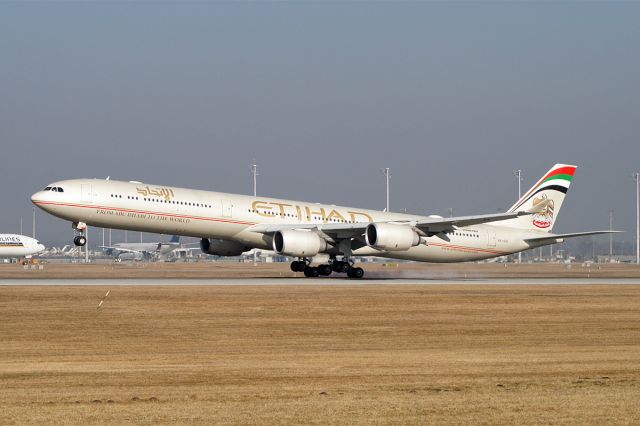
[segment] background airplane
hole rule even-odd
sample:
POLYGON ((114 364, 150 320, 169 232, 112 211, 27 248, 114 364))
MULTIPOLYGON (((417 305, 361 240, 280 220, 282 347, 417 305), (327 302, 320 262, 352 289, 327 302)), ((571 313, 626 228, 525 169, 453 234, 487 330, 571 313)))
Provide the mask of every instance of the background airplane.
POLYGON ((502 256, 545 245, 561 242, 566 238, 607 233, 611 231, 592 231, 568 234, 551 234, 577 166, 556 164, 505 213, 498 213, 447 218, 377 211, 323 204, 143 184, 139 182, 89 179, 66 180, 54 183, 32 196, 32 203, 50 214, 71 221, 76 232, 75 245, 86 245, 85 232, 87 225, 159 233, 168 233, 201 238, 201 248, 204 253, 225 256, 236 256, 252 248, 272 249, 278 254, 299 258, 291 263, 292 271, 299 271, 310 277, 338 272, 345 273, 351 278, 362 278, 364 270, 354 265, 354 256, 374 256, 428 262, 465 262, 502 256), (312 267, 310 259, 320 253, 329 254, 329 262, 312 267))
POLYGON ((180 236, 174 234, 169 242, 126 243, 118 243, 111 246, 99 246, 106 254, 123 260, 139 260, 164 256, 168 254, 180 246, 180 236))
POLYGON ((14 234, 0 234, 0 257, 7 258, 15 258, 30 257, 45 250, 45 246, 35 239, 27 236, 14 234))

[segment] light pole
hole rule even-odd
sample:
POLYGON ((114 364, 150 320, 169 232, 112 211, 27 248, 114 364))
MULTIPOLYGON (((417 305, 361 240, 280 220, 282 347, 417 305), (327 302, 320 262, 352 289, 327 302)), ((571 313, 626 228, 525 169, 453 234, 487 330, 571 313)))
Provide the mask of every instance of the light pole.
POLYGON ((253 188, 253 197, 257 196, 257 174, 258 176, 257 168, 257 164, 255 164, 255 160, 254 159, 254 163, 250 165, 250 171, 252 176, 253 188))
MULTIPOLYGON (((609 233, 609 262, 611 262, 613 255, 613 233, 609 233)), ((609 213, 609 231, 613 231, 613 218, 614 210, 610 208, 609 213)))
POLYGON ((640 172, 634 172, 634 179, 636 183, 636 263, 640 265, 640 172))
MULTIPOLYGON (((251 164, 250 169, 252 175, 253 187, 253 196, 256 197, 257 195, 257 176, 258 174, 257 169, 257 165, 253 159, 253 164, 251 164)), ((257 254, 255 246, 253 249, 253 263, 255 267, 257 263, 257 254)))
POLYGON ((389 168, 385 168, 381 170, 386 178, 386 206, 385 211, 388 212, 390 211, 390 170, 389 168))
POLYGON ((21 215, 20 220, 20 235, 23 235, 23 219, 21 215))
MULTIPOLYGON (((520 200, 521 196, 521 188, 522 176, 522 172, 519 168, 518 170, 514 170, 514 176, 518 177, 517 178, 518 184, 518 200, 520 200)), ((522 259, 522 253, 518 251, 518 263, 521 263, 522 259)))

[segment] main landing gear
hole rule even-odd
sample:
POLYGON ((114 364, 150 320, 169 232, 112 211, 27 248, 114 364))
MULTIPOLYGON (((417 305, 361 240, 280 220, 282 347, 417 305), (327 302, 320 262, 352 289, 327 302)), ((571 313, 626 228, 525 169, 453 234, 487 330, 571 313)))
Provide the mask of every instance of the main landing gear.
POLYGON ((317 277, 321 275, 331 275, 331 265, 320 265, 316 267, 310 265, 310 261, 306 258, 302 259, 304 260, 294 261, 291 264, 291 270, 295 272, 303 272, 306 277, 317 277))
POLYGON ((333 272, 342 273, 346 273, 349 278, 361 279, 364 275, 364 270, 359 267, 354 267, 352 261, 347 261, 343 260, 339 261, 334 258, 332 258, 328 264, 323 264, 316 266, 311 266, 309 259, 305 258, 301 260, 291 262, 291 270, 294 272, 303 272, 305 276, 311 278, 321 276, 329 276, 333 272))
POLYGON ((75 236, 73 240, 74 244, 81 247, 86 245, 87 239, 85 234, 87 227, 86 223, 80 222, 75 222, 71 225, 74 230, 74 234, 75 236))

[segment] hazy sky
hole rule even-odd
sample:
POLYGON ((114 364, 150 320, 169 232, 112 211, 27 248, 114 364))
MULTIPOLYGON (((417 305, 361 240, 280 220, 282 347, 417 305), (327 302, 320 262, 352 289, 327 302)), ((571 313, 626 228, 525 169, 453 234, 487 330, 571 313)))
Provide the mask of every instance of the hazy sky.
MULTIPOLYGON (((0 232, 18 232, 20 216, 25 218, 25 233, 30 233, 32 207, 28 196, 52 180, 82 177, 111 178, 241 193, 251 192, 248 165, 254 157, 259 165, 259 193, 270 196, 383 209, 385 200, 382 167, 392 168, 392 210, 445 215, 450 206, 456 215, 489 213, 508 208, 518 195, 513 169, 523 169, 525 190, 557 161, 580 166, 555 230, 562 232, 608 228, 608 210, 614 208, 617 227, 628 232, 619 239, 635 239, 635 185, 630 174, 640 166, 640 3, 481 3, 337 3, 182 3, 128 2, 4 3, 0 4, 0 145, 1 151, 0 232)), ((38 237, 46 243, 71 241, 70 224, 38 211, 38 237)))

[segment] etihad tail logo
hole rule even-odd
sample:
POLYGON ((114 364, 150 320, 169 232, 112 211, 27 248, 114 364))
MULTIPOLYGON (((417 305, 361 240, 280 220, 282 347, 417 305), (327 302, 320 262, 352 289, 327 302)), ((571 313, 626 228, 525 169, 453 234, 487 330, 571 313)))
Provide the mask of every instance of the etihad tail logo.
POLYGON ((160 198, 164 198, 166 201, 170 201, 174 196, 172 189, 162 187, 160 188, 151 189, 148 185, 147 187, 140 188, 136 187, 136 191, 144 197, 155 196, 160 198))
POLYGON ((546 194, 543 194, 539 197, 535 197, 533 200, 533 207, 543 204, 544 206, 541 211, 537 213, 532 216, 532 221, 533 225, 539 228, 546 228, 550 227, 553 221, 554 213, 554 204, 553 200, 549 199, 546 194))

